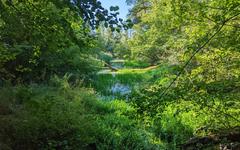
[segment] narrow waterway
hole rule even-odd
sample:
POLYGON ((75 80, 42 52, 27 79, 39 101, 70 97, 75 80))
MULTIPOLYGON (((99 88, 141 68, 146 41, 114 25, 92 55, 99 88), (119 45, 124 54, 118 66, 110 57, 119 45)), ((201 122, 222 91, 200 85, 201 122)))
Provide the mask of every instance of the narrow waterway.
MULTIPOLYGON (((111 97, 111 99, 115 99, 115 98, 119 97, 123 98, 127 100, 132 90, 132 86, 130 84, 121 82, 121 78, 117 71, 112 71, 109 69, 105 69, 100 71, 99 71, 97 75, 98 77, 98 82, 100 82, 100 84, 104 84, 104 86, 102 85, 101 87, 103 88, 99 89, 101 94, 100 95, 106 99, 106 95, 108 97, 111 97)), ((120 70, 124 68, 124 61, 122 60, 114 60, 111 64, 112 67, 117 69, 120 70)), ((120 75, 122 76, 124 75, 122 74, 120 75)))

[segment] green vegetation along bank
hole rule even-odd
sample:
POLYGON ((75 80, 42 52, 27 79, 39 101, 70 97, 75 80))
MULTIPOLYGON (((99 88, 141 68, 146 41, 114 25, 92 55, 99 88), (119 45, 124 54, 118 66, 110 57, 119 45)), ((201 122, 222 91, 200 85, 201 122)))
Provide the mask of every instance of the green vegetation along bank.
POLYGON ((132 7, 126 20, 119 18, 119 6, 111 6, 109 10, 103 7, 99 0, 66 0, 62 1, 52 0, 45 1, 37 0, 0 0, 0 150, 7 150, 128 150, 240 150, 240 142, 240 44, 240 1, 236 0, 138 0, 125 0, 132 7))

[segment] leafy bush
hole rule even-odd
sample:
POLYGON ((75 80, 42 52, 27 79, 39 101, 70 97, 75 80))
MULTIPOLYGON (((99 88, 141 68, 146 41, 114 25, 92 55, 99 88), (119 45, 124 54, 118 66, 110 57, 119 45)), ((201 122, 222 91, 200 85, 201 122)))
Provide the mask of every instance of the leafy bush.
POLYGON ((2 141, 4 141, 14 149, 47 149, 58 148, 67 149, 86 147, 90 143, 94 141, 93 135, 95 134, 96 127, 94 127, 94 117, 91 113, 91 107, 87 107, 87 105, 91 105, 95 99, 92 95, 91 91, 82 89, 74 90, 76 91, 67 88, 51 87, 37 87, 33 86, 29 87, 24 87, 20 86, 12 89, 12 92, 15 93, 12 100, 17 103, 10 104, 15 106, 13 110, 14 112, 0 119, 8 119, 0 121, 5 123, 1 125, 1 133, 2 141))

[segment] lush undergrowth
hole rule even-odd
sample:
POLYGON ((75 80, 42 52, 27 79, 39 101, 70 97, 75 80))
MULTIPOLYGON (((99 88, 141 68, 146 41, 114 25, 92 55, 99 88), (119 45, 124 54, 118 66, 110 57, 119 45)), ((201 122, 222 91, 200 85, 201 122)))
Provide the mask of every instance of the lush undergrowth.
MULTIPOLYGON (((120 95, 108 101, 104 101, 104 97, 100 100, 96 97, 97 93, 92 88, 85 88, 79 84, 69 84, 70 76, 66 76, 62 79, 56 77, 52 78, 47 85, 41 85, 37 84, 12 86, 7 84, 0 89, 0 119, 0 148, 5 149, 74 149, 169 149, 180 149, 182 144, 194 136, 205 136, 211 133, 217 133, 223 129, 229 129, 240 126, 239 121, 235 118, 239 118, 239 102, 236 98, 240 96, 237 92, 221 95, 215 95, 214 100, 208 100, 213 99, 213 95, 203 93, 204 99, 200 99, 196 101, 195 97, 191 97, 191 93, 185 97, 179 97, 175 94, 183 89, 174 88, 163 101, 159 101, 161 92, 169 83, 170 79, 174 77, 174 74, 178 68, 174 66, 156 66, 143 69, 121 69, 113 74, 98 74, 98 78, 97 83, 102 86, 95 89, 98 93, 110 95, 113 94, 103 90, 113 85, 118 82, 132 86, 131 92, 129 96, 128 102, 120 95), (205 99, 208 99, 207 103, 205 99)), ((199 144, 198 148, 202 149, 204 145, 199 144)))
MULTIPOLYGON (((222 130, 230 130, 225 135, 231 133, 231 129, 233 129, 240 126, 239 117, 240 119, 239 84, 233 71, 231 81, 222 80, 222 77, 216 81, 210 81, 206 77, 204 81, 200 75, 196 77, 195 73, 199 71, 199 67, 192 70, 193 78, 192 75, 180 77, 176 85, 178 86, 173 86, 167 93, 163 94, 169 85, 176 76, 176 71, 179 69, 175 67, 166 67, 160 71, 157 69, 152 71, 153 74, 158 75, 157 78, 151 78, 150 84, 141 85, 141 87, 133 90, 130 99, 130 103, 136 110, 139 118, 147 129, 152 132, 163 141, 167 144, 167 149, 179 149, 183 143, 192 137, 207 136, 221 133, 222 130), (193 84, 194 81, 195 87, 193 84)), ((219 145, 214 147, 213 143, 206 140, 206 144, 197 141, 199 145, 193 145, 193 148, 200 149, 206 149, 210 147, 210 149, 219 149, 219 145)), ((231 143, 231 139, 225 138, 225 140, 220 139, 216 140, 218 144, 231 143)), ((240 140, 236 140, 236 144, 237 146, 240 140)), ((239 136, 239 130, 236 135, 239 136)), ((219 72, 220 74, 224 72, 219 72)))
POLYGON ((78 87, 70 87, 67 81, 57 79, 51 82, 48 86, 44 85, 14 86, 8 86, 0 89, 0 99, 0 120, 0 149, 14 149, 18 150, 23 149, 25 150, 30 149, 111 149, 158 149, 164 146, 152 133, 148 132, 139 124, 133 118, 133 114, 135 114, 135 110, 123 101, 104 102, 97 100, 93 91, 94 90, 78 87))
MULTIPOLYGON (((149 132, 165 143, 167 149, 179 149, 183 143, 192 137, 197 136, 206 136, 212 133, 217 133, 224 129, 231 129, 235 127, 240 126, 238 118, 239 118, 239 103, 238 99, 240 96, 237 92, 231 91, 223 93, 213 93, 205 91, 198 91, 198 89, 189 89, 183 84, 177 87, 173 87, 171 91, 161 100, 162 91, 166 89, 166 88, 174 77, 179 68, 174 66, 161 65, 163 66, 150 67, 143 69, 122 69, 112 74, 99 74, 97 82, 101 87, 96 88, 98 92, 108 95, 114 95, 105 89, 110 87, 117 83, 119 83, 131 86, 131 93, 129 94, 128 105, 134 108, 135 112, 130 115, 136 120, 149 132), (193 91, 186 94, 186 90, 193 91)), ((114 98, 125 98, 118 95, 110 99, 114 102, 114 98)), ((180 81, 185 82, 188 80, 181 77, 180 81)), ((197 148, 205 148, 201 144, 197 148)), ((235 85, 228 85, 234 87, 238 84, 236 82, 235 85)))

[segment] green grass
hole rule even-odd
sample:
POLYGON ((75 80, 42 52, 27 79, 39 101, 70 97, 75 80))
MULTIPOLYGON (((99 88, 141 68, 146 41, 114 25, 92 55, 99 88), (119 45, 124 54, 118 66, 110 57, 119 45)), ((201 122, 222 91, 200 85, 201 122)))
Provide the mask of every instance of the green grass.
POLYGON ((148 63, 135 60, 128 60, 124 62, 124 66, 127 68, 145 68, 150 66, 150 64, 148 63))
POLYGON ((175 68, 163 65, 161 66, 153 66, 145 68, 140 69, 138 68, 125 68, 121 69, 117 70, 119 71, 102 74, 98 74, 95 79, 93 85, 93 86, 96 90, 96 91, 105 96, 108 96, 114 94, 109 91, 109 90, 114 84, 118 83, 129 86, 133 89, 137 88, 139 86, 143 87, 146 84, 158 81, 165 77, 170 73, 168 72, 173 72, 175 68))

